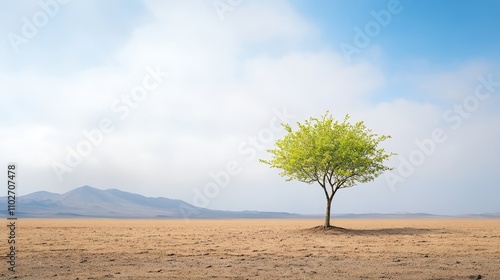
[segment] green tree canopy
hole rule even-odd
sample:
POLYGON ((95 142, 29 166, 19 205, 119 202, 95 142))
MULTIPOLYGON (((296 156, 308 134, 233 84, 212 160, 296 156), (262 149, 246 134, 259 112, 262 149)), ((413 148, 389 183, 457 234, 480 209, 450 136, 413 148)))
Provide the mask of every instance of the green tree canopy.
POLYGON ((323 188, 327 201, 327 209, 325 219, 325 227, 330 227, 330 211, 332 199, 339 189, 355 186, 358 183, 365 183, 373 180, 385 171, 392 169, 382 164, 394 153, 388 153, 382 148, 378 148, 378 144, 391 136, 374 134, 365 126, 364 122, 358 122, 354 124, 349 123, 349 114, 344 118, 343 122, 336 121, 328 112, 320 118, 311 118, 303 123, 297 123, 298 127, 295 131, 289 124, 282 124, 288 133, 282 138, 276 141, 276 148, 267 151, 273 156, 270 160, 260 160, 274 168, 282 169, 280 175, 285 177, 287 181, 296 180, 310 184, 317 182, 323 188))

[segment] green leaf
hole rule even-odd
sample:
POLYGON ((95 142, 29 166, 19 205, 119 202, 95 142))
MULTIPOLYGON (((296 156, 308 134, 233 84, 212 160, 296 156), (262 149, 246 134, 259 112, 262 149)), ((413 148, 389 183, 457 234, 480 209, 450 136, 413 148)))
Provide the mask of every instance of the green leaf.
POLYGON ((378 148, 378 144, 391 136, 374 134, 365 126, 364 122, 358 122, 354 124, 349 123, 349 114, 344 118, 343 122, 338 122, 327 112, 320 118, 311 118, 301 123, 297 123, 297 129, 293 130, 289 124, 282 124, 287 133, 283 138, 276 141, 275 148, 267 151, 271 154, 271 159, 260 161, 274 168, 282 169, 280 175, 285 177, 287 181, 296 180, 310 184, 317 182, 324 188, 329 185, 333 194, 340 188, 352 187, 358 183, 365 183, 373 180, 385 171, 392 169, 382 164, 394 153, 388 153, 382 148, 378 148))

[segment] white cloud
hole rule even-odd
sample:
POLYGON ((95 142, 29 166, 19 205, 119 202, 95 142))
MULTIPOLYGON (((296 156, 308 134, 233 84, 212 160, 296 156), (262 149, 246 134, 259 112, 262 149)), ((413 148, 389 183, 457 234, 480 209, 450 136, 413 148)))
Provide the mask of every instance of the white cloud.
MULTIPOLYGON (((441 100, 417 101, 403 98, 374 102, 374 94, 390 88, 390 80, 380 64, 365 62, 347 64, 342 55, 322 46, 312 50, 305 47, 310 39, 321 37, 318 29, 304 18, 286 1, 246 1, 228 14, 224 21, 220 20, 210 1, 144 1, 149 18, 133 29, 129 38, 99 66, 63 76, 32 69, 12 73, 0 68, 0 80, 5 89, 0 106, 3 115, 11 117, 0 120, 0 133, 9 136, 0 140, 0 154, 26 165, 25 192, 43 189, 61 192, 85 184, 101 187, 115 187, 147 195, 177 197, 192 203, 193 188, 201 188, 211 180, 210 174, 224 169, 228 161, 235 160, 241 164, 242 174, 231 178, 231 184, 211 201, 210 207, 221 209, 252 209, 303 212, 322 212, 324 199, 316 186, 304 186, 300 183, 287 183, 255 159, 249 160, 238 151, 238 146, 268 127, 274 109, 286 109, 298 121, 330 111, 338 119, 349 113, 354 121, 364 120, 375 133, 392 135, 393 139, 387 142, 387 148, 405 156, 415 148, 415 140, 429 137, 434 128, 447 125, 442 118, 443 112, 474 89, 478 74, 487 74, 488 68, 480 63, 472 63, 458 69, 451 69, 429 75, 412 75, 407 84, 418 92, 441 100), (95 129, 103 118, 111 118, 116 128, 70 173, 66 173, 64 182, 58 183, 50 166, 51 161, 65 161, 67 147, 75 148, 84 138, 82 131, 95 129), (112 102, 123 95, 130 95, 131 90, 142 82, 147 66, 157 66, 171 75, 123 120, 109 108, 112 102)), ((494 107, 485 106, 486 110, 480 110, 459 130, 449 133, 449 139, 409 181, 433 178, 442 179, 444 173, 435 171, 446 164, 461 172, 461 176, 477 176, 466 172, 471 165, 461 164, 457 154, 457 150, 477 162, 477 171, 499 163, 496 159, 488 156, 499 137, 497 133, 498 118, 491 118, 494 107), (476 136, 488 130, 486 140, 476 136)), ((356 204, 353 191, 342 195, 349 201, 339 204, 338 212, 370 212, 374 209, 394 209, 405 203, 389 200, 394 196, 383 180, 378 180, 367 193, 375 195, 373 202, 365 197, 368 206, 356 204), (384 207, 377 207, 377 195, 386 203, 384 207)), ((424 186, 423 194, 431 192, 434 186, 424 186)), ((488 102, 499 102, 493 96, 488 102)), ((267 155, 259 150, 259 158, 267 155)))
POLYGON ((463 65, 459 65, 458 69, 448 69, 437 72, 414 76, 413 80, 418 86, 420 94, 425 94, 427 98, 442 100, 446 102, 452 102, 461 101, 464 97, 473 93, 476 85, 477 85, 479 76, 483 75, 488 72, 490 68, 487 63, 480 61, 471 61, 463 65))

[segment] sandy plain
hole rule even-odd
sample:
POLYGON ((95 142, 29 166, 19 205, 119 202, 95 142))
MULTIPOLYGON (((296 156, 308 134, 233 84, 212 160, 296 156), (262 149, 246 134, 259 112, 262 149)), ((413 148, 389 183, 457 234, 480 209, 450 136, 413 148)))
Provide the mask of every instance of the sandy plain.
POLYGON ((333 220, 334 225, 345 228, 325 231, 317 226, 323 223, 319 220, 83 220, 18 220, 16 232, 17 257, 15 273, 8 271, 6 238, 2 243, 0 279, 500 279, 500 220, 445 219, 399 220, 333 220))

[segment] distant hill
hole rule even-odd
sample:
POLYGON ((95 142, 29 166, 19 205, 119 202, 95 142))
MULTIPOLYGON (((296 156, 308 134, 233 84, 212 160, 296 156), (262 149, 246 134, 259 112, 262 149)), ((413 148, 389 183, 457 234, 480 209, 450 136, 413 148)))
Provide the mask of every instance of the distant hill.
MULTIPOLYGON (((332 214, 332 218, 337 219, 415 219, 438 218, 469 218, 492 219, 500 218, 500 213, 492 213, 474 214, 452 215, 438 215, 426 213, 366 213, 356 214, 352 213, 350 214, 332 214)), ((311 215, 318 217, 324 217, 319 215, 311 215)))
MULTIPOLYGON (((197 207, 180 200, 159 197, 155 198, 144 196, 115 189, 103 190, 88 186, 83 186, 62 194, 40 191, 18 197, 16 215, 21 218, 138 218, 205 219, 248 218, 257 218, 261 219, 272 218, 282 219, 289 218, 301 218, 322 219, 325 215, 304 215, 281 212, 233 211, 214 210, 197 207)), ((474 214, 466 214, 458 216, 443 216, 424 213, 391 213, 387 214, 371 213, 364 214, 332 214, 332 219, 375 219, 398 218, 402 219, 421 218, 500 218, 500 213, 474 214)), ((7 217, 7 197, 0 197, 0 216, 7 217)))
MULTIPOLYGON (((62 194, 41 191, 18 197, 16 208, 17 217, 36 218, 79 217, 110 218, 213 218, 298 218, 302 215, 277 212, 237 211, 222 211, 196 207, 181 200, 177 200, 160 197, 156 198, 147 197, 137 194, 122 191, 115 189, 101 190, 87 185, 62 194)), ((0 197, 0 212, 3 216, 7 216, 6 197, 0 197)))
POLYGON ((500 218, 500 213, 484 213, 482 214, 465 214, 457 216, 459 218, 496 218, 500 218))

